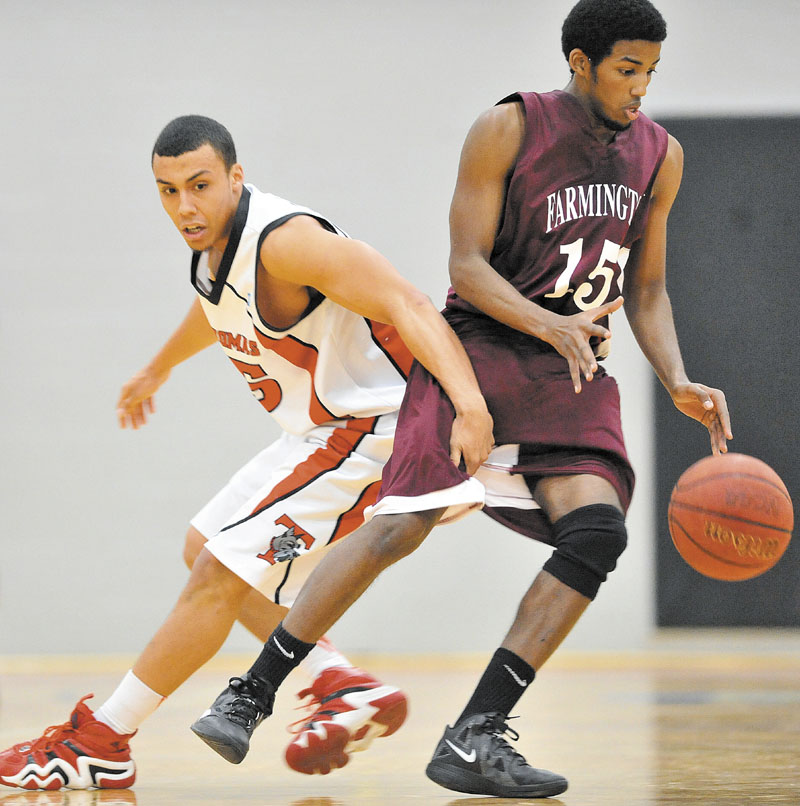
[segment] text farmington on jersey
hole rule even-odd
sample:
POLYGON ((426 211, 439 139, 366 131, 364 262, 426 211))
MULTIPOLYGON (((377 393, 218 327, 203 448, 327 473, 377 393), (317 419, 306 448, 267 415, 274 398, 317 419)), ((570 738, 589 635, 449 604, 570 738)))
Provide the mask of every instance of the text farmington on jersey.
POLYGON ((547 229, 548 233, 562 224, 586 217, 615 217, 622 221, 627 219, 629 226, 643 196, 627 186, 619 184, 594 183, 563 188, 547 196, 547 229))

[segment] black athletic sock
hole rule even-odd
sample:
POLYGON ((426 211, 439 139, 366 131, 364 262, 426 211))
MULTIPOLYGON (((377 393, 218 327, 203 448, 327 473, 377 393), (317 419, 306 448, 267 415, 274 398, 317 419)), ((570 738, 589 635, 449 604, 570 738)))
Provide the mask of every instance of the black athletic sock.
POLYGON ((511 651, 501 647, 496 650, 473 694, 457 721, 461 721, 464 717, 481 713, 499 712, 507 716, 535 677, 535 671, 528 663, 511 651))
POLYGON ((286 631, 281 622, 275 629, 266 643, 259 656, 249 670, 250 675, 269 682, 276 690, 287 676, 309 653, 316 644, 303 642, 286 631))

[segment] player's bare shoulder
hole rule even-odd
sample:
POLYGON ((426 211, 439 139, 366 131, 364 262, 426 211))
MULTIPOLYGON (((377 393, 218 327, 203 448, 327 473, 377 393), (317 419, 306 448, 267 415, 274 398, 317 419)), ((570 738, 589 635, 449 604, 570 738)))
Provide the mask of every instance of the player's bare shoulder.
POLYGON ((473 125, 471 132, 480 132, 497 139, 518 138, 524 134, 525 122, 525 116, 524 107, 521 99, 511 99, 493 106, 481 113, 473 125))
POLYGON ((683 148, 677 139, 672 135, 668 133, 668 139, 667 152, 664 160, 664 164, 667 168, 667 173, 673 173, 677 172, 678 176, 682 175, 684 156, 683 148))
POLYGON ((294 215, 270 231, 261 244, 260 255, 262 262, 266 266, 274 265, 282 263, 292 254, 302 249, 304 241, 310 237, 314 237, 325 230, 317 219, 310 215, 294 215))
POLYGON ((321 260, 328 246, 328 238, 336 238, 312 215, 305 213, 292 216, 270 231, 264 239, 259 250, 259 266, 273 283, 280 284, 283 289, 289 286, 303 287, 313 284, 308 275, 309 269, 321 260))
POLYGON ((656 204, 664 202, 670 205, 679 191, 683 170, 683 150, 678 140, 673 135, 668 135, 668 141, 666 154, 657 175, 653 189, 653 199, 656 204))
POLYGON ((261 244, 257 269, 259 277, 257 285, 256 302, 259 313, 263 320, 278 328, 288 328, 297 323, 310 303, 312 292, 305 271, 310 262, 314 261, 313 240, 319 233, 324 233, 322 225, 310 215, 295 215, 270 231, 261 244))
POLYGON ((463 148, 463 157, 470 160, 477 160, 486 167, 509 170, 513 168, 522 145, 525 133, 525 112, 521 101, 509 101, 492 107, 483 112, 475 121, 469 131, 463 148))

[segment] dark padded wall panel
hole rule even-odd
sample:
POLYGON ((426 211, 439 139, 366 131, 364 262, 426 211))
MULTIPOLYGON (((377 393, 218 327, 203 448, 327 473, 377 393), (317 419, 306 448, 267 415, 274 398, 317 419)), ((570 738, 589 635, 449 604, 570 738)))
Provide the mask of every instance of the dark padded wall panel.
MULTIPOLYGON (((670 219, 668 250, 668 287, 689 378, 722 388, 729 399, 734 435, 730 450, 755 455, 770 464, 782 477, 797 506, 800 502, 800 467, 797 460, 800 425, 800 364, 797 347, 800 295, 800 118, 668 119, 660 121, 682 144, 685 156, 684 181, 670 219)), ((657 616, 659 626, 800 626, 800 537, 796 537, 776 567, 755 580, 731 583, 707 579, 686 566, 673 547, 667 527, 667 505, 671 490, 681 471, 710 451, 705 429, 680 415, 656 380, 657 616)))

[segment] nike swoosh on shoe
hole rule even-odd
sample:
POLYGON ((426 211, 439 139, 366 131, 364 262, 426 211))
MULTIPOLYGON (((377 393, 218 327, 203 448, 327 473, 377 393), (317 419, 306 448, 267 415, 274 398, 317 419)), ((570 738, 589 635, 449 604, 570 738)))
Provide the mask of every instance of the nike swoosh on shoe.
POLYGON ((474 747, 468 755, 463 749, 452 743, 449 739, 445 739, 446 742, 455 753, 467 763, 471 763, 475 761, 477 757, 477 753, 474 747))

